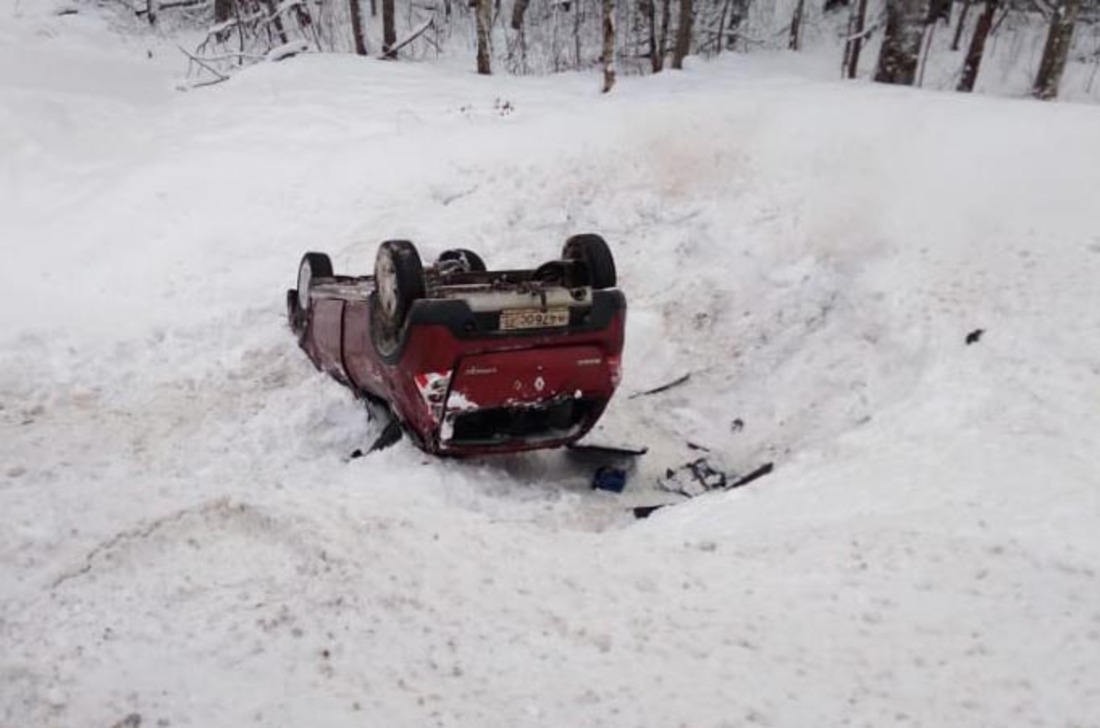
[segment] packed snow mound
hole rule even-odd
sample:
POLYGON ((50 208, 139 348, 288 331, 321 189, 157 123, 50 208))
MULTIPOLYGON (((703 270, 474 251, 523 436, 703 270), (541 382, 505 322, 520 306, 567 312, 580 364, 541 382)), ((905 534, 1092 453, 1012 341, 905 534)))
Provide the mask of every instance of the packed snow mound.
POLYGON ((737 57, 656 78, 623 80, 607 98, 589 74, 540 79, 481 78, 445 69, 314 55, 256 67, 201 93, 117 95, 151 67, 115 53, 112 80, 75 94, 34 73, 0 79, 0 239, 6 240, 0 341, 0 724, 111 726, 129 715, 181 725, 810 725, 852 723, 1089 725, 1100 717, 1100 627, 1095 453, 1100 452, 1100 238, 1092 201, 1100 182, 1100 111, 804 80, 737 57), (630 306, 624 385, 596 436, 651 445, 622 498, 588 490, 588 476, 555 453, 459 462, 431 460, 405 443, 366 459, 346 460, 375 433, 358 403, 310 366, 285 328, 281 301, 305 249, 330 251, 339 271, 367 272, 381 238, 412 238, 428 256, 451 246, 473 247, 494 267, 553 257, 569 233, 597 230, 611 241, 630 306), (774 460, 776 473, 743 490, 700 497, 634 524, 627 504, 676 500, 652 486, 664 468, 682 463, 690 440, 734 470, 774 460), (688 373, 686 383, 655 396, 627 397, 688 373))

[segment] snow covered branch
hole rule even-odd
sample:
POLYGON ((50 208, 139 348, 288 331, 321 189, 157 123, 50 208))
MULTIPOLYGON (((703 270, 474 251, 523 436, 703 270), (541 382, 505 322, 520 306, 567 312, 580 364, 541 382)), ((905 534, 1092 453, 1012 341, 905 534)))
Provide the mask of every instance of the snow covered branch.
POLYGON ((424 21, 407 36, 392 47, 379 56, 379 58, 391 58, 396 55, 399 51, 413 42, 427 31, 434 23, 434 14, 425 21, 424 21))

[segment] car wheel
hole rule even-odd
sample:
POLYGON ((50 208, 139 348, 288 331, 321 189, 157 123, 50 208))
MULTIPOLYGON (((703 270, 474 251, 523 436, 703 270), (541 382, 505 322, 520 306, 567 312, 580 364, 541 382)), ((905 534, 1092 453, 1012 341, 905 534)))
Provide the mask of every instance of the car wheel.
POLYGON ((617 275, 614 260, 609 247, 604 239, 596 234, 579 234, 569 238, 564 245, 562 257, 567 260, 582 260, 588 272, 589 285, 594 289, 614 288, 617 283, 617 275))
POLYGON ((310 304, 310 292, 314 278, 333 278, 333 270, 331 261, 328 255, 322 253, 308 252, 303 257, 299 267, 297 283, 297 289, 298 309, 302 312, 308 311, 310 304))
POLYGON ((456 262, 460 264, 462 270, 468 272, 484 272, 488 269, 482 258, 476 253, 467 249, 451 249, 445 251, 438 256, 438 263, 456 262))
POLYGON ((425 284, 423 268, 419 254, 412 242, 401 240, 390 240, 382 243, 377 254, 375 264, 375 289, 376 315, 384 333, 394 337, 401 329, 413 302, 425 296, 425 284))
POLYGON ((288 289, 286 292, 286 307, 287 319, 290 326, 295 332, 299 331, 301 324, 301 316, 298 301, 297 289, 288 289))

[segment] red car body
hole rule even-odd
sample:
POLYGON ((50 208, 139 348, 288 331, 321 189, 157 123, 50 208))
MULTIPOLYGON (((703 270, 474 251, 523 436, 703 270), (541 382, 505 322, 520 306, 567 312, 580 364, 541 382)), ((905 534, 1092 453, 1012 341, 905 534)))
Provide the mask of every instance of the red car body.
POLYGON ((626 311, 625 296, 616 288, 597 290, 590 287, 547 286, 533 281, 534 271, 459 272, 428 285, 429 295, 411 303, 397 346, 380 346, 376 320, 377 292, 373 277, 323 276, 309 280, 307 301, 300 301, 297 291, 288 292, 289 319, 301 346, 315 364, 364 398, 385 403, 422 450, 437 454, 466 455, 513 452, 567 445, 583 437, 600 418, 619 383, 626 311))

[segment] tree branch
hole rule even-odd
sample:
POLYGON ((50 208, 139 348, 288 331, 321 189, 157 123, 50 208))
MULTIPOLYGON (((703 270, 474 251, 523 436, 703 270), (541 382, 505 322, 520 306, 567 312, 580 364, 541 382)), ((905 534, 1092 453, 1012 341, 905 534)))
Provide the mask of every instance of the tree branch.
POLYGON ((211 66, 204 62, 204 60, 193 54, 177 44, 177 48, 192 61, 213 74, 221 81, 227 80, 228 76, 220 72, 211 66))
POLYGON ((385 59, 394 57, 398 51, 410 44, 423 34, 434 22, 434 14, 414 30, 409 36, 397 43, 391 48, 387 49, 378 57, 385 59))
MULTIPOLYGON (((174 0, 157 5, 157 11, 181 8, 192 7, 209 4, 209 0, 174 0)), ((142 16, 148 13, 148 8, 141 8, 133 10, 137 16, 142 16)))

